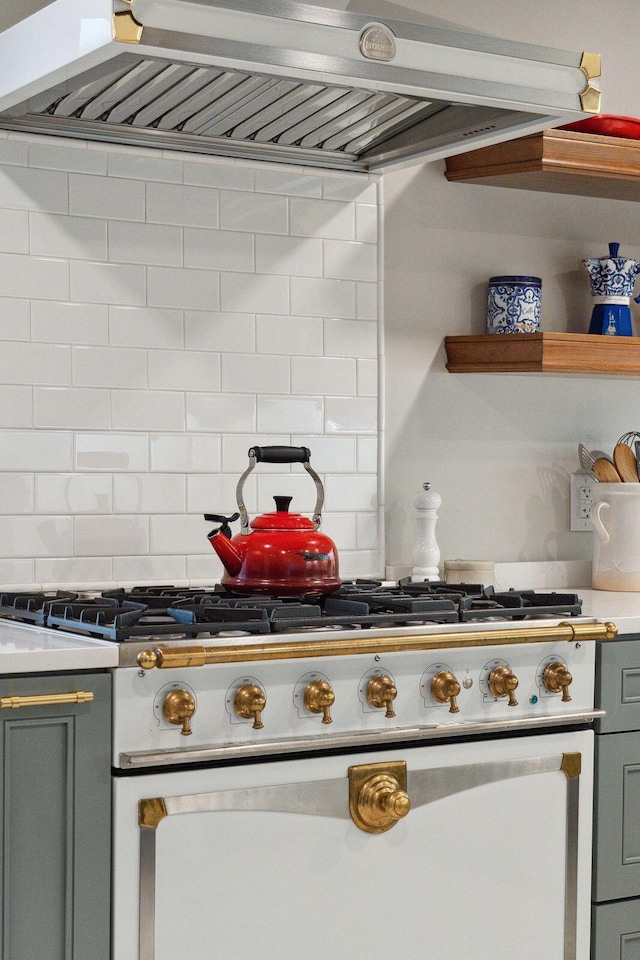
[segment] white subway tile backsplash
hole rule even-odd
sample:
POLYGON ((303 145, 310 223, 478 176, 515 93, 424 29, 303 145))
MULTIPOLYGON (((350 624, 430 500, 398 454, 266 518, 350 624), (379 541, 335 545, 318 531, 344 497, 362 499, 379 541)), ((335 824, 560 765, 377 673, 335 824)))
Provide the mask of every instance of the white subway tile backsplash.
POLYGON ((184 266, 227 271, 254 271, 254 243, 252 235, 231 230, 209 230, 194 228, 184 228, 184 266))
POLYGON ((112 177, 78 174, 70 173, 69 178, 69 214, 81 217, 92 217, 104 219, 133 220, 143 221, 145 216, 145 184, 138 181, 112 177))
POLYGON ((79 386, 129 387, 132 383, 138 386, 145 386, 147 382, 147 354, 145 350, 130 348, 73 346, 72 352, 73 384, 79 386))
POLYGON ((33 474, 6 473, 0 475, 0 514, 12 515, 17 514, 34 514, 34 478, 33 474))
POLYGON ((293 435, 291 441, 293 446, 305 446, 309 448, 311 453, 311 464, 318 473, 323 474, 327 472, 336 473, 356 473, 356 439, 344 437, 331 437, 315 435, 310 431, 304 434, 293 435))
POLYGON ((189 393, 186 398, 187 429, 193 431, 250 433, 256 428, 256 399, 254 395, 240 394, 233 394, 226 391, 225 394, 189 393))
POLYGON ((322 178, 308 171, 299 170, 294 167, 272 166, 265 164, 256 168, 255 175, 255 187, 256 191, 296 196, 321 197, 322 193, 322 178))
POLYGON ((25 211, 0 209, 0 251, 11 253, 29 253, 29 232, 28 215, 25 211))
POLYGON ((291 313, 303 316, 330 316, 354 318, 356 314, 355 283, 346 280, 293 277, 290 279, 291 293, 291 313))
POLYGON ((316 358, 294 357, 291 360, 291 390, 293 394, 320 394, 326 396, 353 396, 356 392, 356 361, 352 359, 338 358, 316 358))
POLYGON ((182 348, 184 341, 184 327, 183 310, 175 308, 169 309, 146 307, 138 307, 110 305, 108 309, 109 317, 108 325, 109 331, 109 342, 114 346, 123 346, 157 348, 182 348))
MULTIPOLYGON (((237 511, 236 490, 238 479, 238 472, 231 474, 218 474, 187 476, 187 512, 196 514, 215 513, 229 515, 237 511)), ((257 506, 257 480, 255 475, 248 478, 244 485, 243 496, 247 511, 251 514, 255 514, 257 506)), ((246 456, 243 469, 247 466, 246 456)))
POLYGON ((37 344, 17 342, 4 342, 0 355, 0 383, 9 384, 46 384, 59 385, 71 383, 71 360, 70 347, 63 345, 37 344))
POLYGON ((288 393, 290 389, 289 357, 226 354, 221 357, 221 385, 224 393, 279 394, 288 393))
POLYGON ((35 257, 18 254, 0 253, 0 277, 2 277, 2 295, 8 297, 42 299, 66 299, 69 294, 69 265, 66 260, 40 257, 35 257))
POLYGON ((206 534, 211 527, 210 521, 205 521, 202 515, 193 515, 177 514, 164 516, 158 515, 150 517, 150 548, 149 552, 153 555, 192 554, 201 554, 207 546, 206 534))
POLYGON ((142 223, 113 220, 108 223, 108 259, 113 262, 144 263, 158 265, 181 266, 183 261, 182 232, 181 227, 161 224, 142 223))
POLYGON ((159 156, 157 150, 146 150, 138 148, 134 151, 126 150, 119 151, 111 149, 107 156, 107 169, 110 176, 142 180, 182 183, 183 165, 181 161, 163 156, 159 156))
POLYGON ((253 314, 194 311, 185 311, 185 347, 190 350, 203 350, 225 352, 255 352, 256 348, 255 318, 253 314))
POLYGON ((176 472, 186 474, 216 472, 220 470, 221 460, 221 447, 220 438, 215 436, 181 435, 156 435, 150 437, 150 469, 155 472, 176 472))
POLYGON ((377 281, 377 249, 373 244, 354 241, 323 240, 324 256, 324 276, 345 279, 372 281, 377 281))
POLYGON ((75 435, 75 469, 80 471, 147 472, 149 456, 147 434, 106 433, 79 433, 75 435))
POLYGON ((317 237, 330 239, 353 240, 355 236, 355 211, 353 205, 334 200, 291 198, 290 203, 290 234, 305 237, 317 237))
POLYGON ((48 583, 54 586, 62 584, 74 585, 89 583, 100 585, 113 581, 113 562, 111 557, 98 558, 92 557, 77 557, 61 559, 36 559, 35 564, 35 581, 42 583, 48 583))
POLYGON ((357 204, 355 209, 356 219, 356 225, 355 236, 357 241, 374 244, 377 242, 378 234, 378 209, 376 205, 357 204))
POLYGON ((11 340, 30 340, 30 300, 0 297, 0 337, 2 341, 11 340))
POLYGON ((218 191, 204 187, 181 184, 150 182, 146 184, 146 221, 153 223, 175 224, 181 226, 197 226, 213 228, 218 227, 218 191))
POLYGON ((153 582, 164 584, 172 584, 187 578, 186 558, 173 556, 160 557, 142 556, 133 556, 129 557, 113 557, 113 579, 118 582, 146 583, 153 582))
POLYGON ((263 273, 271 273, 283 275, 314 276, 322 276, 322 241, 318 239, 312 239, 296 237, 281 237, 258 234, 256 238, 256 271, 263 273))
POLYGON ((356 315, 359 319, 366 320, 377 320, 378 316, 378 306, 379 290, 377 284, 364 282, 358 282, 356 285, 356 315))
POLYGON ((328 397, 325 402, 325 432, 329 434, 340 433, 353 433, 357 434, 368 433, 372 434, 377 432, 377 401, 373 398, 328 397))
POLYGON ((58 517, 20 516, 0 517, 0 541, 3 551, 7 556, 32 558, 53 556, 71 556, 73 551, 72 517, 58 517))
POLYGON ((314 355, 321 356, 323 352, 323 324, 320 318, 288 316, 266 316, 258 315, 256 319, 257 341, 257 352, 261 354, 296 355, 314 355))
POLYGON ((172 307, 199 310, 217 310, 220 304, 219 283, 219 274, 213 270, 206 270, 187 268, 148 266, 147 271, 147 302, 149 306, 172 307))
POLYGON ((33 389, 28 386, 0 386, 0 429, 33 428, 33 389))
POLYGON ((51 170, 59 170, 68 172, 105 175, 107 171, 107 153, 99 150, 88 150, 86 144, 77 142, 70 143, 42 140, 30 142, 28 153, 28 163, 30 167, 38 167, 51 170))
POLYGON ((291 432, 315 434, 322 430, 324 405, 321 397, 310 396, 304 397, 269 397, 265 396, 258 399, 257 412, 258 416, 257 423, 259 433, 279 431, 291 432))
POLYGON ((70 296, 72 300, 111 304, 145 304, 145 269, 143 265, 70 261, 70 296))
POLYGON ((358 473, 370 473, 375 474, 378 470, 378 445, 377 438, 373 437, 357 437, 356 441, 357 447, 357 464, 356 468, 358 473))
POLYGON ((112 390, 111 403, 112 427, 118 430, 136 429, 149 430, 183 430, 185 426, 185 402, 183 394, 174 392, 157 390, 125 390, 112 390))
POLYGON ((0 208, 65 213, 69 212, 69 200, 68 177, 66 173, 8 165, 0 165, 0 208))
POLYGON ((149 352, 149 386, 158 389, 190 391, 218 390, 220 383, 220 355, 216 353, 189 351, 172 351, 158 350, 149 352))
POLYGON ((254 170, 252 166, 239 165, 235 161, 221 159, 214 164, 206 161, 196 162, 184 162, 184 183, 209 187, 234 190, 252 190, 254 186, 254 170))
POLYGON ((111 513, 113 508, 112 491, 112 479, 110 475, 84 475, 75 473, 39 474, 35 479, 35 512, 39 514, 57 514, 70 515, 90 513, 106 515, 111 513))
POLYGON ((337 176, 325 177, 323 181, 323 198, 346 201, 356 201, 363 204, 377 204, 377 179, 357 174, 349 177, 337 176))
POLYGON ((64 344, 82 344, 107 345, 109 341, 108 326, 108 308, 106 304, 73 303, 66 301, 34 300, 31 304, 31 337, 32 341, 54 342, 64 344))
POLYGON ((288 201, 286 197, 255 193, 247 193, 240 191, 220 191, 220 226, 223 229, 245 231, 255 233, 286 234, 288 229, 288 201))
MULTIPOLYGON (((208 541, 204 512, 235 511, 237 483, 252 444, 307 446, 328 490, 323 528, 339 543, 342 576, 375 575, 378 560, 377 459, 377 178, 208 157, 0 133, 0 473, 0 582, 61 584, 214 581, 224 572, 208 541)), ((300 464, 262 464, 245 483, 244 496, 250 515, 272 510, 274 494, 293 495, 292 510, 311 515, 316 490, 300 464)))
POLYGON ((109 390, 102 389, 81 389, 69 387, 35 387, 34 392, 34 425, 39 428, 103 429, 108 430, 112 426, 109 390))
POLYGON ((149 514, 186 512, 186 479, 184 475, 172 474, 123 474, 114 477, 113 487, 114 511, 121 514, 149 514))
POLYGON ((29 216, 29 251, 33 255, 73 259, 96 260, 107 260, 107 229, 105 221, 85 217, 65 216, 56 214, 31 212, 29 216))
POLYGON ((73 524, 74 548, 76 555, 91 557, 112 557, 149 554, 149 518, 145 516, 125 516, 111 515, 104 517, 88 515, 74 517, 73 524))
POLYGON ((378 393, 378 365, 375 360, 367 359, 357 359, 357 392, 358 396, 376 397, 378 393))
POLYGON ((285 276, 261 274, 231 273, 221 273, 221 306, 224 311, 256 313, 285 314, 289 312, 289 279, 285 276))
POLYGON ((376 358, 378 353, 377 326, 374 322, 358 320, 335 318, 329 318, 324 321, 324 331, 325 355, 333 357, 342 357, 346 356, 371 359, 376 358))

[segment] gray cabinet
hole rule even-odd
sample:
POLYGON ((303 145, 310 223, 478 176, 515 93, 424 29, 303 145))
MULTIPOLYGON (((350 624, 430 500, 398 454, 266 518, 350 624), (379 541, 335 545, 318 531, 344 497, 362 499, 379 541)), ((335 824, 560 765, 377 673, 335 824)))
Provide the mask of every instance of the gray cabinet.
POLYGON ((596 772, 594 805, 593 912, 592 960, 640 960, 640 638, 628 636, 598 644, 596 703, 608 712, 596 725, 596 772))
POLYGON ((0 718, 2 729, 0 776, 0 841, 2 845, 0 905, 1 960, 108 960, 110 948, 110 799, 111 677, 107 672, 13 676, 0 679, 0 718))

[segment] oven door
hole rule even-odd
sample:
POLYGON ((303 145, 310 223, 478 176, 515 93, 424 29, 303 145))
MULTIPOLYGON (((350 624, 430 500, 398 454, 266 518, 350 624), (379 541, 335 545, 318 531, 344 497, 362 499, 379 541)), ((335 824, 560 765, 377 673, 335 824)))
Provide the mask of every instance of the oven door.
POLYGON ((247 953, 265 960, 319 960, 401 955, 408 960, 468 958, 490 960, 503 953, 526 960, 588 960, 593 734, 589 729, 530 736, 430 745, 203 769, 116 777, 115 781, 114 892, 113 960, 232 960, 247 953))

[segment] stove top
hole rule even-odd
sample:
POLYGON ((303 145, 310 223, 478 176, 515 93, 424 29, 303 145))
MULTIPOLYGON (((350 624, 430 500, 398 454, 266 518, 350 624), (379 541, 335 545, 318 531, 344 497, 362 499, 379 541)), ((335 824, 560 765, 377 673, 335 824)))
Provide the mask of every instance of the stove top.
POLYGON ((141 586, 111 590, 91 595, 70 591, 0 593, 0 617, 118 642, 152 639, 222 638, 268 634, 292 634, 331 629, 343 630, 418 626, 422 624, 448 624, 523 621, 548 617, 572 617, 580 615, 583 605, 576 594, 525 590, 496 592, 493 587, 480 584, 448 584, 440 581, 416 582, 406 579, 392 585, 376 580, 356 580, 347 582, 327 596, 280 597, 239 595, 214 584, 211 588, 187 588, 172 586, 141 586))

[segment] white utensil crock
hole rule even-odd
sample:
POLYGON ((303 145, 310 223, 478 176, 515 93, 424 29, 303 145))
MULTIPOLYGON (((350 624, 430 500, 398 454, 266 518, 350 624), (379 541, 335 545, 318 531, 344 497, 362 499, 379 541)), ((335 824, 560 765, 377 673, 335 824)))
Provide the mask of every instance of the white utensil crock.
POLYGON ((590 514, 594 529, 593 543, 592 585, 594 589, 614 591, 640 591, 640 483, 596 483, 591 486, 593 499, 590 514))

